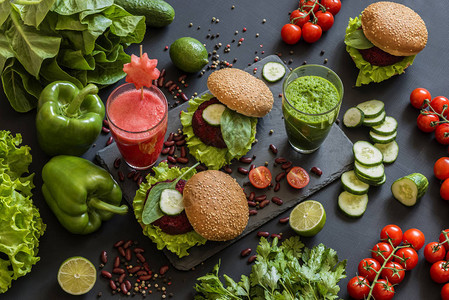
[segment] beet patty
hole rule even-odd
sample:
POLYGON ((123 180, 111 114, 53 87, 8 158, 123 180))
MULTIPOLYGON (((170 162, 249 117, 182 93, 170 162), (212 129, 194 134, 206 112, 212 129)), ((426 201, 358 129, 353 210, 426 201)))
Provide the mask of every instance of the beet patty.
POLYGON ((377 66, 387 66, 392 65, 403 60, 405 56, 395 56, 388 53, 384 51, 379 48, 374 46, 368 49, 358 49, 358 50, 361 54, 363 58, 371 64, 377 66))
POLYGON ((202 103, 195 112, 192 119, 192 126, 194 133, 204 144, 218 148, 227 148, 227 147, 222 135, 220 126, 213 126, 209 124, 203 119, 202 114, 205 109, 210 105, 215 104, 222 104, 218 99, 214 97, 209 100, 202 103))

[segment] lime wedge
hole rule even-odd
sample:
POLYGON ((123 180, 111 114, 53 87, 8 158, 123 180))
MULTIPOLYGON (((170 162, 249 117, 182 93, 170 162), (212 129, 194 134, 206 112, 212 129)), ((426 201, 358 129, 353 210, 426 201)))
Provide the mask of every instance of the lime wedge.
POLYGON ((307 200, 302 202, 295 207, 290 214, 289 220, 290 226, 296 233, 302 236, 309 237, 313 236, 320 232, 324 226, 326 221, 326 214, 324 208, 320 202, 313 200, 307 200))
POLYGON ((59 269, 58 274, 58 282, 62 289, 66 292, 73 295, 81 295, 86 293, 90 291, 94 285, 96 281, 96 270, 94 265, 90 261, 83 257, 78 256, 69 258, 62 263, 59 269))

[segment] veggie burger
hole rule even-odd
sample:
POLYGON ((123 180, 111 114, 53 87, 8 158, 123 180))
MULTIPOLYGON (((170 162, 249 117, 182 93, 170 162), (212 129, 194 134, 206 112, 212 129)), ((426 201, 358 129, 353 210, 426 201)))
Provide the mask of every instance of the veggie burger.
POLYGON ((263 117, 271 111, 274 101, 272 93, 266 84, 261 80, 244 71, 234 68, 226 68, 213 72, 208 78, 207 85, 210 93, 206 93, 199 97, 190 100, 188 110, 181 113, 181 120, 189 151, 197 160, 203 163, 210 169, 216 170, 229 163, 234 158, 238 159, 249 151, 255 139, 257 121, 257 117, 263 117))
POLYGON ((356 87, 373 82, 380 82, 389 78, 394 75, 403 73, 406 68, 412 64, 415 57, 427 45, 428 34, 425 23, 419 15, 410 8, 401 4, 391 2, 384 1, 374 3, 365 8, 359 17, 349 19, 349 24, 346 30, 345 40, 346 48, 356 65, 360 70, 356 83, 356 87))

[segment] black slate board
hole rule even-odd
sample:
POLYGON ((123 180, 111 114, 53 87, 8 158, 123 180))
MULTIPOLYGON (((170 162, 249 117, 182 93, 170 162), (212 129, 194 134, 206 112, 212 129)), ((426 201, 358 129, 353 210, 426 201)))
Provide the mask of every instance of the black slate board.
MULTIPOLYGON (((190 255, 180 259, 170 251, 164 250, 164 252, 174 267, 180 270, 188 270, 225 248, 234 242, 303 200, 340 177, 343 172, 352 168, 353 157, 352 152, 352 143, 337 125, 333 125, 328 137, 320 148, 312 154, 305 155, 295 152, 288 143, 282 116, 281 98, 279 96, 282 92, 282 80, 276 83, 267 83, 274 96, 275 101, 272 111, 266 116, 258 121, 256 138, 258 142, 253 146, 246 156, 257 155, 253 162, 256 166, 263 165, 266 161, 274 177, 283 170, 279 166, 275 166, 274 159, 281 156, 293 161, 293 165, 300 166, 308 171, 313 167, 319 167, 323 172, 322 176, 310 175, 310 182, 304 189, 298 190, 291 188, 285 180, 281 181, 281 189, 276 193, 272 190, 257 190, 248 184, 248 177, 237 172, 238 167, 248 168, 249 164, 243 164, 237 161, 230 166, 233 170, 232 176, 244 187, 246 193, 253 191, 258 195, 266 194, 269 200, 274 196, 280 197, 284 203, 281 207, 273 203, 258 211, 257 215, 251 216, 246 229, 237 239, 225 242, 207 242, 204 246, 194 247, 189 250, 190 255), (278 152, 276 157, 269 149, 270 144, 276 145, 278 152), (274 131, 270 135, 270 130, 274 131)), ((131 206, 138 185, 130 179, 120 182, 118 178, 118 170, 114 168, 114 160, 121 156, 115 143, 97 152, 97 159, 108 170, 119 183, 122 188, 124 197, 131 206)), ((167 135, 171 132, 176 132, 181 126, 179 116, 180 110, 186 110, 188 104, 186 103, 169 111, 169 119, 167 135)), ((282 62, 277 55, 272 55, 244 69, 251 73, 257 68, 255 76, 261 79, 261 71, 264 64, 270 61, 282 62)), ((132 170, 123 162, 119 169, 126 175, 132 170)), ((190 166, 195 161, 193 157, 189 156, 190 166)), ((158 161, 165 159, 162 155, 158 161)))

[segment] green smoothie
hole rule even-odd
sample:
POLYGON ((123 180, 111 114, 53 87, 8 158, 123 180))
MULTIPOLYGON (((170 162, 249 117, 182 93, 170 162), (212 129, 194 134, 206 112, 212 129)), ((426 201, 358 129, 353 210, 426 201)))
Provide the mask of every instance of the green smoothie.
POLYGON ((303 76, 295 79, 288 84, 284 91, 283 106, 283 112, 286 129, 289 141, 294 148, 307 152, 311 152, 317 149, 322 143, 326 137, 339 112, 340 94, 335 85, 325 78, 317 76, 303 76))

